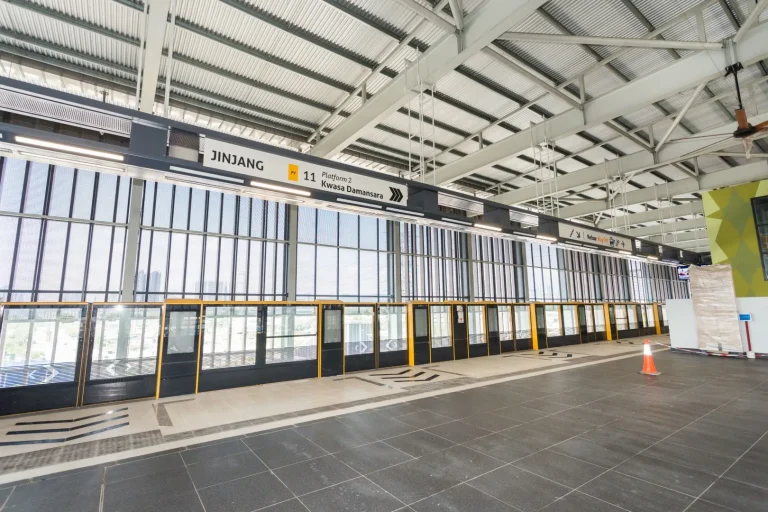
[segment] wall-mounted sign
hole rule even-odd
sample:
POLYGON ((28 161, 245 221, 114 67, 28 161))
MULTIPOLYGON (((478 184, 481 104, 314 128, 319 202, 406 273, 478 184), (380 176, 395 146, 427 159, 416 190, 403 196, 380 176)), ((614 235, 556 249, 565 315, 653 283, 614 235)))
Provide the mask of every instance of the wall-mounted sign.
POLYGON ((408 196, 407 186, 350 172, 273 154, 213 139, 206 138, 203 162, 205 166, 283 183, 287 185, 296 185, 352 197, 362 200, 372 200, 391 204, 406 205, 408 196))
POLYGON ((572 224, 559 223, 559 237, 565 239, 583 243, 587 243, 603 247, 629 251, 633 249, 631 239, 593 230, 588 228, 572 224))

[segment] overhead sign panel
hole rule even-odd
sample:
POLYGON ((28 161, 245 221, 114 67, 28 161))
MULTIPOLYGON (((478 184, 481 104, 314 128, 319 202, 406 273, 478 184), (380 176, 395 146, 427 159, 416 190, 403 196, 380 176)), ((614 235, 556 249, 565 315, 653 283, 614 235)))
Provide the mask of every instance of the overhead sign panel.
POLYGON ((559 223, 559 238, 570 240, 577 242, 587 243, 603 247, 629 251, 632 251, 632 243, 631 239, 601 232, 573 224, 559 223))
POLYGON ((362 200, 371 200, 393 204, 406 205, 408 196, 407 186, 389 181, 286 157, 213 139, 206 137, 203 164, 208 167, 243 174, 259 179, 269 180, 352 197, 362 200))

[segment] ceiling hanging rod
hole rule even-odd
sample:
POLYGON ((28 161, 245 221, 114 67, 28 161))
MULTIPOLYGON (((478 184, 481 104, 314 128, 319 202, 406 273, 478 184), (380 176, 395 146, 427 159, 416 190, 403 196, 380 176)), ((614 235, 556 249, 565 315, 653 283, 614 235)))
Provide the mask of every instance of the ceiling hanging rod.
POLYGON ((603 37, 521 32, 506 32, 498 36, 498 40, 539 42, 557 44, 571 44, 638 48, 661 49, 690 50, 717 50, 722 49, 722 43, 714 42, 688 41, 676 41, 653 39, 646 39, 603 37))

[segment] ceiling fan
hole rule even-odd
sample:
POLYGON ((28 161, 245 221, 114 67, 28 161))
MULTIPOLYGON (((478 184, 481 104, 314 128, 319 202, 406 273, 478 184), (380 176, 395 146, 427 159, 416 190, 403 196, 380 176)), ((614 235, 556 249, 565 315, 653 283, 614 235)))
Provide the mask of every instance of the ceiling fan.
POLYGON ((764 131, 768 132, 768 121, 763 122, 753 126, 748 121, 747 114, 743 107, 741 92, 738 79, 738 72, 743 69, 743 65, 739 62, 726 67, 726 78, 729 74, 733 74, 735 83, 738 102, 738 107, 735 111, 737 123, 737 129, 733 133, 733 137, 737 139, 741 139, 743 142, 747 158, 749 158, 753 143, 754 136, 760 132, 764 131))
POLYGON ((768 120, 755 125, 750 124, 747 113, 743 106, 741 92, 738 77, 738 72, 743 69, 743 65, 739 62, 726 67, 725 77, 733 74, 735 84, 738 103, 738 108, 735 109, 735 116, 737 123, 737 129, 732 133, 726 133, 714 135, 684 137, 668 141, 675 142, 705 137, 727 137, 714 143, 713 142, 712 146, 720 144, 729 138, 741 140, 744 147, 746 159, 750 158, 755 136, 762 133, 768 134, 768 120))

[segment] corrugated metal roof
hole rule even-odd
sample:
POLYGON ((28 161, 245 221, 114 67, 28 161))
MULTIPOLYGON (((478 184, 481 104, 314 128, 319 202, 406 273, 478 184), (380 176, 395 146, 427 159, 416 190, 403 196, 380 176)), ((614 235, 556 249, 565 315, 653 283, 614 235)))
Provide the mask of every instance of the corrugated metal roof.
POLYGON ((140 29, 143 25, 141 12, 113 0, 90 0, 86 1, 78 0, 31 0, 32 3, 71 15, 77 19, 91 22, 101 27, 110 29, 124 35, 139 39, 140 29))
POLYGON ((82 53, 110 61, 120 65, 136 68, 137 48, 111 38, 54 19, 50 17, 40 15, 8 3, 2 2, 0 6, 0 26, 4 28, 82 53))

